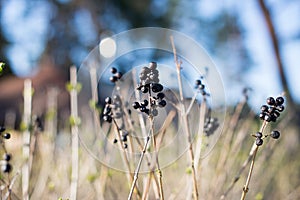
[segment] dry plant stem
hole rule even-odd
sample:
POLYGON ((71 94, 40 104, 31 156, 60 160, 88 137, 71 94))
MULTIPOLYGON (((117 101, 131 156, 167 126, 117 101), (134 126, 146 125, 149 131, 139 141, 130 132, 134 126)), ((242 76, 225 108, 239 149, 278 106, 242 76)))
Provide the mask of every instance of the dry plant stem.
POLYGON ((146 184, 144 188, 143 193, 142 200, 145 200, 149 198, 148 195, 149 195, 149 191, 151 184, 151 180, 153 184, 152 185, 154 186, 152 186, 155 193, 155 199, 159 199, 160 197, 159 191, 160 191, 159 185, 159 181, 158 181, 154 170, 153 170, 149 172, 149 175, 146 180, 146 184))
MULTIPOLYGON (((258 147, 254 141, 253 147, 250 152, 250 156, 252 153, 252 158, 250 167, 248 175, 246 182, 246 183, 243 188, 242 197, 241 195, 241 200, 244 200, 248 191, 249 191, 249 187, 250 181, 253 171, 253 169, 255 162, 256 155, 258 150, 259 146, 258 147)), ((260 131, 262 134, 264 130, 267 124, 267 123, 268 122, 264 121, 261 127, 260 131)))
POLYGON ((72 166, 71 179, 70 200, 76 200, 77 196, 78 179, 79 167, 78 144, 79 146, 78 129, 78 124, 76 123, 78 119, 78 113, 77 96, 77 92, 76 88, 77 84, 77 73, 76 68, 77 67, 73 66, 70 69, 70 83, 72 86, 72 88, 70 92, 71 110, 71 116, 74 120, 75 122, 71 127, 71 140, 72 156, 71 160, 72 166))
MULTIPOLYGON (((92 96, 92 100, 94 103, 98 102, 98 98, 97 81, 97 72, 95 67, 91 67, 89 73, 90 71, 90 78, 91 88, 92 96)), ((100 130, 100 123, 98 115, 100 115, 99 114, 96 109, 92 109, 93 115, 94 125, 94 129, 96 130, 100 130)), ((96 135, 98 135, 97 133, 96 135)))
POLYGON ((163 200, 164 200, 163 188, 162 181, 162 172, 160 168, 158 157, 158 151, 156 143, 156 138, 154 134, 154 119, 152 115, 150 115, 149 120, 150 120, 151 128, 151 132, 153 144, 153 148, 155 152, 155 160, 157 168, 157 170, 159 177, 158 176, 159 183, 160 199, 163 200))
POLYGON ((126 151, 123 145, 122 146, 122 142, 120 130, 118 125, 116 121, 115 120, 114 118, 113 121, 114 126, 115 124, 116 133, 118 134, 116 134, 118 138, 120 150, 122 151, 122 157, 123 161, 126 166, 129 173, 129 183, 131 183, 133 179, 131 172, 130 166, 128 158, 126 154, 126 151))
MULTIPOLYGON (((163 140, 166 133, 167 128, 169 127, 172 121, 176 114, 176 112, 174 111, 170 111, 161 129, 158 131, 157 135, 158 135, 162 136, 157 140, 157 143, 156 146, 158 152, 159 150, 163 140)), ((158 185, 155 174, 154 175, 154 170, 155 164, 154 166, 152 162, 152 164, 150 167, 151 172, 147 178, 148 178, 147 183, 144 188, 142 200, 145 200, 148 195, 151 181, 152 178, 154 178, 154 182, 156 185, 154 186, 157 186, 158 185)), ((159 191, 159 186, 158 189, 159 191)))
POLYGON ((185 134, 186 133, 189 145, 189 153, 191 164, 192 175, 193 185, 193 196, 195 200, 197 200, 199 195, 198 193, 197 182, 196 173, 194 165, 194 153, 193 151, 192 140, 188 124, 188 121, 187 116, 185 110, 183 93, 181 77, 181 64, 178 60, 176 52, 176 50, 173 38, 171 35, 170 38, 173 50, 175 65, 176 63, 177 74, 179 90, 180 96, 181 106, 180 110, 182 114, 184 130, 185 134))
POLYGON ((32 192, 31 199, 37 199, 41 198, 41 196, 46 187, 47 182, 51 171, 52 168, 53 170, 53 160, 55 145, 55 139, 57 131, 57 101, 58 89, 56 88, 50 88, 47 92, 47 113, 48 117, 46 117, 45 126, 45 134, 42 135, 42 138, 46 140, 41 141, 43 145, 43 147, 41 150, 42 166, 38 177, 39 177, 34 187, 34 191, 32 192))
MULTIPOLYGON (((203 95, 203 102, 201 103, 199 117, 199 125, 198 130, 197 141, 195 153, 195 169, 198 170, 199 163, 200 161, 202 146, 202 139, 204 131, 204 127, 206 111, 207 104, 206 103, 206 99, 203 95)), ((199 177, 199 174, 197 174, 197 177, 199 177)))
POLYGON ((149 191, 151 184, 152 177, 155 177, 155 175, 153 171, 151 171, 150 173, 149 171, 148 178, 146 181, 146 185, 145 183, 143 193, 142 200, 146 200, 148 197, 149 191))
MULTIPOLYGON (((100 176, 99 175, 100 183, 97 187, 100 187, 100 190, 96 189, 97 194, 99 199, 104 199, 104 194, 106 183, 106 182, 108 175, 108 169, 105 165, 101 165, 100 176)), ((93 103, 94 103, 98 102, 98 98, 97 79, 97 71, 95 66, 92 66, 90 69, 90 78, 92 95, 92 99, 93 103)), ((100 124, 99 113, 95 107, 92 111, 93 113, 94 129, 96 132, 97 133, 98 130, 100 130, 100 124)), ((96 135, 97 138, 98 134, 96 134, 96 135)))
POLYGON ((186 109, 186 114, 187 116, 190 112, 195 101, 198 94, 198 92, 195 92, 194 96, 193 96, 190 104, 187 110, 186 109))
MULTIPOLYGON (((139 122, 141 129, 143 137, 147 139, 147 132, 145 122, 142 113, 138 113, 139 122)), ((133 85, 135 89, 137 87, 136 72, 135 68, 134 70, 133 68, 132 73, 133 85)), ((142 100, 141 99, 140 94, 138 90, 135 90, 135 96, 138 101, 142 100)), ((156 176, 150 176, 150 179, 154 178, 153 181, 154 185, 155 185, 159 188, 156 178, 156 176)), ((141 142, 137 136, 136 139, 141 150, 142 152, 143 146, 141 143, 141 142)), ((146 154, 147 161, 150 162, 150 155, 146 154)), ((159 195, 157 191, 159 190, 154 190, 156 196, 160 196, 159 195)), ((148 190, 148 188, 144 188, 144 192, 146 190, 148 190)), ((132 125, 132 131, 134 129, 132 125)), ((145 196, 144 193, 143 191, 143 196, 145 196)), ((129 124, 133 125, 131 123, 129 124)))
POLYGON ((12 188, 17 178, 20 173, 20 171, 17 171, 17 172, 11 180, 9 180, 8 190, 6 194, 4 199, 6 200, 10 200, 12 199, 11 196, 12 192, 12 188))
POLYGON ((147 136, 146 141, 144 145, 144 149, 143 147, 140 158, 134 174, 134 178, 131 186, 130 192, 128 196, 128 200, 131 200, 135 186, 138 179, 138 176, 140 169, 144 156, 146 152, 147 147, 149 143, 151 135, 151 131, 149 131, 147 136))
MULTIPOLYGON (((245 169, 252 158, 250 155, 244 162, 237 174, 231 182, 231 183, 227 188, 223 194, 221 195, 220 199, 225 199, 226 197, 233 188, 234 186, 238 181, 239 180, 242 173, 245 169)), ((238 136, 233 144, 233 148, 232 146, 231 149, 239 149, 243 147, 241 146, 243 142, 242 141, 246 138, 242 137, 245 135, 245 131, 243 130, 249 130, 249 129, 251 126, 251 120, 247 120, 245 124, 242 125, 243 128, 237 133, 237 137, 238 136)), ((237 152, 233 152, 231 151, 227 153, 230 154, 232 158, 237 157, 238 157, 238 150, 237 152)), ((233 163, 232 163, 227 167, 230 169, 232 167, 233 163)), ((252 118, 253 116, 249 117, 252 118)), ((218 181, 218 180, 219 179, 215 180, 218 181)), ((223 184, 225 182, 224 180, 223 184)))
MULTIPOLYGON (((232 154, 231 150, 238 149, 237 145, 241 144, 242 139, 241 136, 243 135, 244 131, 240 130, 242 131, 236 135, 239 136, 235 139, 232 138, 234 138, 234 136, 240 116, 242 110, 246 104, 247 101, 245 97, 245 99, 239 103, 236 107, 235 111, 232 118, 231 119, 227 128, 226 135, 228 136, 223 140, 225 141, 223 147, 227 150, 225 151, 221 151, 224 152, 224 155, 220 155, 221 159, 219 159, 217 169, 218 172, 223 170, 223 167, 226 163, 230 155, 232 158, 232 154), (236 142, 235 143, 231 143, 233 142, 233 140, 236 142)), ((249 156, 240 169, 229 186, 219 199, 224 199, 231 190, 237 181, 239 180, 242 173, 246 167, 249 162, 250 162, 252 158, 253 157, 249 155, 249 156)), ((251 124, 247 124, 243 126, 243 130, 247 130, 250 125, 251 124)), ((248 118, 253 118, 253 112, 250 117, 248 118)))
MULTIPOLYGON (((121 156, 125 165, 126 166, 129 173, 127 173, 128 182, 129 184, 133 182, 134 180, 132 175, 129 161, 127 156, 126 153, 125 149, 121 142, 122 141, 121 136, 120 130, 114 118, 113 121, 113 122, 115 126, 119 143, 120 150, 122 151, 122 156, 121 156)), ((140 192, 136 186, 136 184, 133 189, 137 194, 140 199, 140 192)))
POLYGON ((7 187, 7 194, 6 192, 7 198, 4 199, 12 200, 11 199, 11 192, 10 185, 11 179, 10 181, 10 176, 11 175, 7 174, 7 178, 8 182, 7 187))
POLYGON ((32 101, 32 85, 31 80, 27 79, 26 79, 24 83, 24 109, 23 122, 26 127, 23 133, 23 157, 25 160, 25 162, 22 167, 22 190, 23 200, 28 200, 29 198, 29 188, 30 168, 29 164, 30 150, 30 132, 29 128, 31 119, 32 101))

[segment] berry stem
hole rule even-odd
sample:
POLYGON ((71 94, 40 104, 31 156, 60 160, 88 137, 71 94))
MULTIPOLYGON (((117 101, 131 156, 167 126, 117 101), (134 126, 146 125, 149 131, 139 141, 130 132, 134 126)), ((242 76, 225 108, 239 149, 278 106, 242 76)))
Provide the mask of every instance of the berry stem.
POLYGON ((164 198, 163 190, 162 179, 162 171, 161 171, 159 162, 158 157, 158 151, 156 143, 156 138, 154 134, 154 119, 151 113, 149 117, 149 118, 151 126, 151 132, 153 144, 153 148, 155 152, 155 160, 157 167, 157 171, 159 175, 159 185, 160 199, 163 200, 164 198))
POLYGON ((149 131, 147 135, 146 141, 142 150, 140 158, 134 174, 134 176, 131 187, 130 192, 128 198, 128 200, 131 200, 135 186, 138 179, 138 177, 141 166, 144 156, 146 152, 147 147, 149 143, 151 135, 151 131, 149 131))
POLYGON ((151 103, 152 102, 152 98, 151 89, 149 89, 149 98, 148 100, 150 105, 149 118, 151 129, 150 131, 151 133, 153 145, 153 147, 155 154, 154 153, 155 158, 154 158, 156 163, 157 169, 159 176, 159 188, 160 200, 164 200, 163 188, 162 181, 162 172, 160 168, 158 157, 158 151, 156 143, 156 138, 154 134, 154 116, 152 114, 153 107, 151 103))
MULTIPOLYGON (((146 138, 145 140, 145 144, 147 141, 147 132, 145 122, 143 116, 143 115, 140 111, 138 114, 139 122, 141 129, 143 137, 146 138)), ((133 82, 134 88, 137 88, 136 72, 136 71, 134 68, 132 71, 133 82)), ((157 187, 158 189, 158 182, 151 169, 150 169, 153 176, 149 176, 149 182, 153 177, 153 182, 157 187)), ((138 101, 142 101, 141 100, 140 94, 138 90, 135 90, 135 96, 138 101)), ((136 139, 140 148, 141 149, 145 148, 144 147, 138 137, 134 138, 136 139)), ((149 189, 148 187, 145 187, 144 190, 142 199, 144 199, 143 197, 146 197, 149 189)), ((151 160, 150 155, 146 155, 147 161, 148 163, 151 160)), ((131 123, 128 123, 131 125, 132 131, 134 131, 134 129, 131 123)), ((158 193, 155 195, 159 196, 158 193)), ((154 190, 155 192, 157 191, 155 190, 154 190)))
MULTIPOLYGON (((246 182, 243 188, 242 197, 241 195, 241 200, 244 200, 248 191, 249 191, 249 186, 252 175, 255 162, 256 155, 259 148, 255 141, 251 149, 249 156, 250 157, 252 158, 251 161, 250 167, 246 182)), ((263 123, 260 129, 260 132, 263 133, 268 123, 267 121, 263 121, 263 123)))

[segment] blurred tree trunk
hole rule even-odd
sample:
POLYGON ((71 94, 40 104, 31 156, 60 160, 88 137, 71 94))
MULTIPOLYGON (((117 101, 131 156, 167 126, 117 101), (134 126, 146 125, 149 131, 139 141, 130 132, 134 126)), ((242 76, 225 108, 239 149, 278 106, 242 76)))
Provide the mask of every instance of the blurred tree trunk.
POLYGON ((277 65, 278 70, 282 86, 285 93, 286 98, 288 105, 288 107, 293 108, 288 110, 292 111, 296 111, 297 112, 295 108, 296 108, 295 105, 293 98, 290 92, 290 88, 289 87, 284 69, 284 65, 282 59, 282 55, 280 51, 279 42, 278 37, 277 39, 275 28, 269 11, 265 4, 264 0, 259 0, 259 5, 263 13, 269 33, 271 38, 272 46, 273 47, 276 59, 277 65))

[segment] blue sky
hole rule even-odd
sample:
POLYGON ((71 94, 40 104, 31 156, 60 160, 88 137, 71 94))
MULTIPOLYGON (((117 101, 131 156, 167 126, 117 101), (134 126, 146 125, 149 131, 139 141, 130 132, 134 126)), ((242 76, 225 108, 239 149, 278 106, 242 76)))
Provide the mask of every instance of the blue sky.
MULTIPOLYGON (((222 1, 210 0, 204 0, 199 3, 194 2, 201 10, 198 15, 209 17, 215 14, 221 9, 228 9, 237 12, 240 21, 243 25, 246 33, 244 41, 252 56, 254 63, 250 71, 243 75, 244 85, 232 85, 228 70, 222 67, 223 63, 221 59, 214 57, 213 58, 219 68, 225 86, 227 97, 229 101, 236 101, 241 94, 236 91, 242 91, 242 87, 249 86, 254 89, 253 93, 255 97, 250 99, 251 103, 255 105, 260 104, 267 96, 271 95, 278 96, 282 91, 278 76, 275 59, 273 55, 273 51, 263 17, 256 1, 246 0, 247 1, 227 0, 222 1)), ((43 0, 39 3, 35 3, 35 8, 29 13, 25 14, 27 4, 22 0, 11 0, 4 3, 4 8, 1 14, 1 23, 6 27, 4 31, 15 43, 7 52, 11 60, 14 73, 19 76, 25 76, 32 73, 36 66, 39 57, 43 49, 48 26, 51 15, 48 5, 43 0)), ((300 52, 300 40, 290 39, 300 35, 300 24, 298 19, 300 19, 300 3, 284 3, 284 1, 269 0, 266 4, 272 6, 272 16, 274 20, 278 35, 284 42, 281 47, 289 83, 292 88, 292 94, 299 103, 300 99, 300 90, 298 78, 300 71, 300 62, 299 58, 300 52)), ((192 37, 197 41, 197 36, 193 34, 192 26, 189 28, 183 26, 182 31, 186 34, 192 37)))

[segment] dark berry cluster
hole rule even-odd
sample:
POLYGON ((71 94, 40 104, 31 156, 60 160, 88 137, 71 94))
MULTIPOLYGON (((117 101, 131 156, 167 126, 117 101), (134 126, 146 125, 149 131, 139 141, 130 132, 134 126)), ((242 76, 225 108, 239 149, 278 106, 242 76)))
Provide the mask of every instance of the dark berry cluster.
POLYGON ((268 122, 276 122, 277 119, 280 115, 280 111, 281 113, 284 109, 284 104, 283 106, 284 100, 284 98, 282 97, 278 97, 275 99, 272 97, 268 97, 266 103, 267 101, 267 105, 263 105, 261 108, 260 116, 259 114, 260 119, 264 120, 268 122))
MULTIPOLYGON (((5 153, 3 155, 3 160, 0 161, 1 165, 1 168, 2 172, 6 173, 10 173, 12 170, 12 165, 8 162, 10 162, 12 156, 10 155, 12 154, 7 153, 4 145, 4 142, 2 140, 1 145, 2 144, 5 151, 5 153)), ((10 139, 11 136, 10 133, 6 133, 5 130, 7 130, 3 127, 0 127, 1 140, 3 139, 1 138, 6 139, 10 139)))
MULTIPOLYGON (((121 119, 124 114, 122 107, 122 103, 121 99, 119 95, 114 95, 113 98, 109 97, 108 96, 105 100, 105 107, 104 107, 102 115, 103 115, 102 119, 107 122, 110 123, 114 120, 112 119, 121 119)), ((124 128, 123 124, 121 127, 117 126, 119 134, 121 135, 121 139, 125 149, 128 147, 127 140, 128 135, 128 131, 127 131, 121 128, 123 127, 124 128)), ((113 143, 117 143, 118 141, 118 139, 116 137, 113 141, 113 143)))
POLYGON ((205 119, 204 130, 205 135, 208 136, 212 135, 218 127, 219 125, 218 120, 217 118, 209 117, 205 119))
POLYGON ((113 66, 110 70, 112 74, 111 78, 110 76, 110 81, 114 83, 121 79, 122 77, 122 73, 121 72, 117 72, 119 71, 115 68, 113 66))
POLYGON ((105 100, 105 106, 103 110, 103 114, 102 119, 107 122, 111 123, 113 118, 116 119, 118 119, 122 117, 123 116, 122 103, 121 99, 119 95, 114 95, 113 98, 109 97, 106 97, 105 100))
POLYGON ((143 93, 148 93, 149 95, 149 99, 144 99, 143 101, 139 102, 134 102, 132 105, 134 109, 138 109, 142 112, 146 113, 148 115, 157 116, 158 112, 157 107, 165 107, 167 103, 166 102, 164 98, 165 98, 165 94, 162 92, 164 88, 159 82, 159 71, 157 70, 157 66, 156 62, 150 62, 149 67, 145 67, 141 70, 139 78, 140 78, 140 83, 137 88, 137 90, 139 90, 143 93), (155 95, 153 94, 151 93, 155 93, 155 95))
POLYGON ((199 91, 203 96, 207 95, 207 93, 205 89, 205 86, 200 79, 197 79, 195 82, 195 87, 198 91, 199 89, 199 91))
POLYGON ((276 130, 274 130, 268 135, 266 135, 262 136, 264 135, 260 132, 257 132, 251 136, 254 136, 256 139, 256 144, 257 146, 261 146, 263 143, 263 139, 269 136, 273 138, 274 139, 278 139, 280 136, 280 132, 276 130))
POLYGON ((152 83, 159 83, 159 71, 157 69, 157 63, 155 62, 151 62, 149 65, 149 67, 143 67, 143 68, 140 73, 139 77, 141 81, 141 85, 146 85, 152 83))

